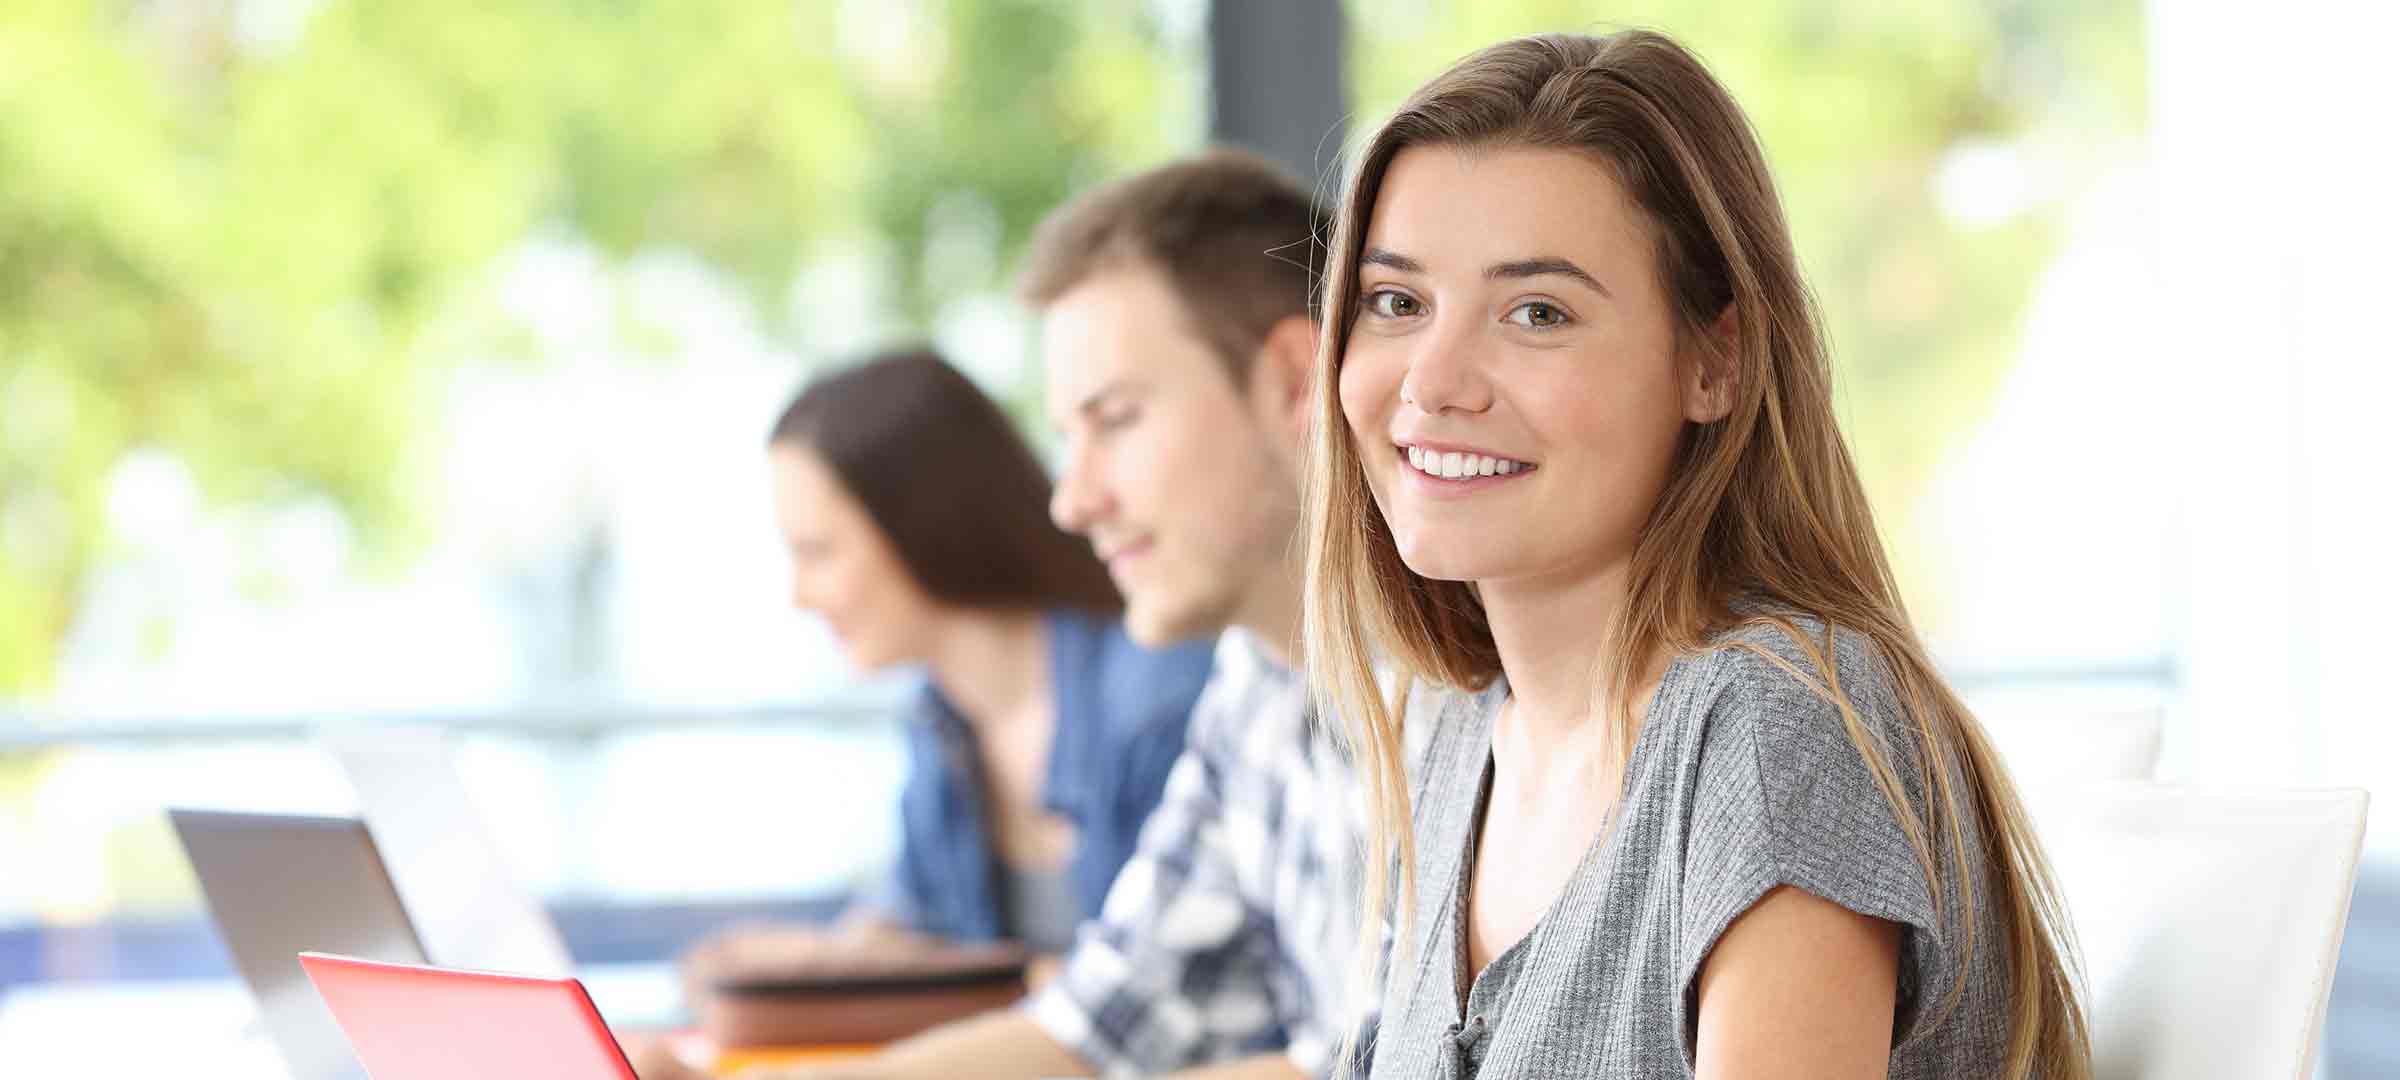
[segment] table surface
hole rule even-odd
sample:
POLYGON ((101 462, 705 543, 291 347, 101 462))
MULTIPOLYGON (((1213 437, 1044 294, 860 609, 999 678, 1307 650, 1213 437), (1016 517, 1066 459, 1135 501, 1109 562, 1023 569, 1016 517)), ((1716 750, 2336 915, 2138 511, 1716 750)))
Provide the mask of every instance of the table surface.
MULTIPOLYGON (((236 979, 129 982, 61 983, 14 987, 0 997, 0 1076, 160 1076, 288 1078, 288 1072, 257 1020, 255 1006, 246 986, 236 979), (108 1047, 108 1068, 94 1073, 94 1047, 108 1047), (124 1039, 129 1018, 138 1017, 143 1039, 124 1039)), ((618 1028, 655 1030, 685 1025, 679 982, 671 965, 600 965, 577 973, 605 1018, 618 1028)), ((871 1052, 870 1047, 810 1047, 806 1048, 751 1048, 719 1055, 716 1070, 724 1074, 755 1066, 836 1060, 871 1052)))

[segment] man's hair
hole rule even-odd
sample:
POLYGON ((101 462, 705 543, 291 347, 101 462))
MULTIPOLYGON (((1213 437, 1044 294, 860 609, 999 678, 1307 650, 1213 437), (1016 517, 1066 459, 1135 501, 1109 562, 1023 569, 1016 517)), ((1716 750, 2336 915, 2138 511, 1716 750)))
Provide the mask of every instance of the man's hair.
POLYGON ((1035 232, 1020 280, 1020 294, 1031 307, 1046 307, 1099 274, 1144 269, 1158 273, 1181 301, 1192 332, 1220 353, 1230 372, 1240 380, 1276 324, 1293 315, 1309 315, 1322 265, 1320 254, 1331 223, 1300 182, 1262 157, 1240 150, 1217 149, 1090 190, 1054 211, 1035 232))

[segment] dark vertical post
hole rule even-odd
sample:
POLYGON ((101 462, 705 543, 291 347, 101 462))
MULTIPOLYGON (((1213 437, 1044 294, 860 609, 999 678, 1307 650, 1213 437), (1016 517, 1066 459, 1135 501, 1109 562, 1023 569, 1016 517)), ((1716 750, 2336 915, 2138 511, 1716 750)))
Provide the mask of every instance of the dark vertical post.
POLYGON ((1342 124, 1347 105, 1344 63, 1345 24, 1340 0, 1213 0, 1209 16, 1211 133, 1213 140, 1258 151, 1329 193, 1343 137, 1342 124))

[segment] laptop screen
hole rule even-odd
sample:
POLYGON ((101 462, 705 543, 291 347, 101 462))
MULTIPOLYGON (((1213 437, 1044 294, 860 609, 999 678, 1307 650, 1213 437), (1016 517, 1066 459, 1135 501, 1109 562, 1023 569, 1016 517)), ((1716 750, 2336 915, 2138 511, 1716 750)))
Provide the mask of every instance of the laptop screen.
POLYGON ((172 810, 169 817, 192 865, 219 932, 235 964, 257 998, 266 1028, 297 1080, 354 1080, 365 1076, 342 1033, 303 974, 296 955, 312 949, 398 963, 423 963, 427 959, 366 827, 355 819, 172 810))

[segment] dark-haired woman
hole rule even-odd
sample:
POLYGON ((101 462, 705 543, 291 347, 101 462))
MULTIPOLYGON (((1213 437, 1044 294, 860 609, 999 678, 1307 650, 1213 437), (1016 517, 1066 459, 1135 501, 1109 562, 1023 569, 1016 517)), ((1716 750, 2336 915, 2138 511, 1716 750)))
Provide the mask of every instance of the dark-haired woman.
POLYGON ((862 952, 907 952, 924 943, 1016 943, 1037 954, 1063 952, 1080 921, 1094 915, 1161 792, 1210 662, 1206 642, 1152 652, 1129 641, 1118 623, 1121 601, 1090 548, 1047 518, 1050 478, 1003 412, 965 377, 929 351, 890 352, 811 383, 785 410, 768 439, 775 513, 791 555, 793 603, 827 621, 855 669, 916 668, 925 676, 909 707, 900 859, 885 884, 855 906, 832 934, 816 928, 753 928, 731 931, 696 950, 688 967, 698 976, 857 963, 862 952))

